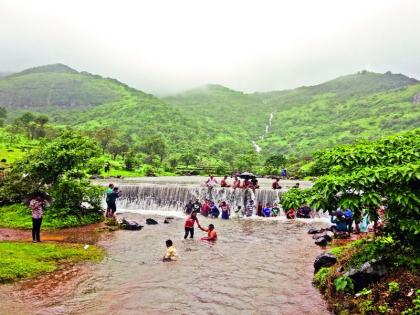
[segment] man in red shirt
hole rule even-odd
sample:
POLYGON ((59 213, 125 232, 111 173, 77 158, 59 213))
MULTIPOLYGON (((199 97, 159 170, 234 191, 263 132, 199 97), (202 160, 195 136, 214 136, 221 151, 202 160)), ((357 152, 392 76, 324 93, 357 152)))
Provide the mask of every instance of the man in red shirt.
POLYGON ((199 222, 196 215, 196 212, 192 212, 187 218, 185 222, 185 232, 184 239, 188 239, 187 238, 189 234, 192 239, 194 235, 194 227, 195 221, 200 228, 199 222))
POLYGON ((209 200, 205 199, 205 200, 201 207, 201 214, 206 217, 208 216, 211 209, 210 205, 209 204, 209 200))

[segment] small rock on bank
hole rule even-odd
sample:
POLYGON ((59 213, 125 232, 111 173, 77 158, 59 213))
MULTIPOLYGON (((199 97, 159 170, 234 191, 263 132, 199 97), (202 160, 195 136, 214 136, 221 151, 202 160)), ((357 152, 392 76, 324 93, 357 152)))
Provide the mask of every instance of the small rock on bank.
POLYGON ((320 269, 323 267, 329 267, 333 265, 337 262, 337 257, 332 254, 324 252, 324 253, 321 254, 317 256, 314 262, 315 274, 320 269))

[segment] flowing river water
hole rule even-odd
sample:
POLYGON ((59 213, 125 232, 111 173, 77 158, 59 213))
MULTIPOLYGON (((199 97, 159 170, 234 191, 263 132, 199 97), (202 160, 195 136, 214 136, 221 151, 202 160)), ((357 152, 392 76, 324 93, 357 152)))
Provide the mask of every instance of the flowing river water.
POLYGON ((157 211, 149 212, 132 210, 120 215, 144 224, 146 218, 155 218, 159 225, 147 225, 140 231, 116 231, 99 242, 107 251, 107 255, 102 262, 66 272, 65 280, 59 275, 44 276, 39 279, 0 287, 0 314, 13 314, 314 314, 329 314, 321 295, 311 284, 313 273, 313 259, 321 252, 307 233, 308 226, 326 226, 322 219, 306 221, 278 219, 235 219, 227 220, 200 218, 201 225, 215 224, 219 238, 213 245, 199 240, 204 233, 196 229, 194 239, 183 240, 183 230, 184 218, 180 214, 169 224, 163 224, 164 216, 159 215, 157 211), (161 262, 167 239, 172 239, 179 255, 178 262, 165 263, 161 262))

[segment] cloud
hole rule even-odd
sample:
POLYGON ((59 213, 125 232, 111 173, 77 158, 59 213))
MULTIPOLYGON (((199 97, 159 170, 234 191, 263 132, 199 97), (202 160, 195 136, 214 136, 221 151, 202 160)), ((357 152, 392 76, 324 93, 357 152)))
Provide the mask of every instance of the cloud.
POLYGON ((218 83, 246 91, 283 89, 303 85, 315 84, 345 74, 355 72, 363 68, 383 72, 389 70, 420 78, 420 37, 420 25, 417 21, 420 11, 420 2, 415 0, 324 1, 219 1, 182 1, 118 1, 80 0, 66 1, 43 0, 35 1, 13 0, 0 0, 0 51, 0 71, 13 71, 44 64, 62 62, 77 69, 114 77, 135 87, 153 93, 170 93, 207 83, 218 83))

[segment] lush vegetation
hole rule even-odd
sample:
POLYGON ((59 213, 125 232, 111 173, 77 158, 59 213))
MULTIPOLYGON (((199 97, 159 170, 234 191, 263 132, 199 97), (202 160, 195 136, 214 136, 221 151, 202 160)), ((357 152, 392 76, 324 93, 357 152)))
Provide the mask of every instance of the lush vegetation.
POLYGON ((95 246, 90 246, 86 248, 81 244, 36 244, 16 242, 0 242, 0 283, 33 277, 45 272, 51 272, 57 269, 60 263, 72 263, 88 260, 97 261, 103 256, 103 252, 95 246))
POLYGON ((377 208, 381 205, 386 206, 385 214, 387 222, 386 227, 389 234, 402 242, 414 245, 420 234, 420 198, 419 194, 420 186, 420 129, 412 131, 401 133, 394 136, 386 137, 374 142, 362 142, 356 145, 341 146, 318 153, 315 158, 314 172, 324 174, 317 179, 311 191, 312 198, 311 203, 315 208, 332 211, 340 207, 345 209, 349 208, 354 211, 357 217, 361 217, 361 211, 365 208, 371 218, 375 219, 377 208))
MULTIPOLYGON (((53 226, 72 226, 76 220, 80 224, 100 219, 101 201, 103 192, 102 188, 92 185, 86 175, 86 168, 91 159, 99 155, 100 150, 94 141, 71 130, 64 130, 53 140, 42 139, 37 146, 20 159, 14 162, 12 168, 6 170, 0 183, 0 199, 2 204, 15 204, 27 200, 35 194, 43 192, 49 195, 52 201, 48 211, 48 221, 53 226)), ((22 211, 19 207, 16 208, 4 208, 0 218, 13 218, 14 222, 9 224, 19 225, 22 211), (16 210, 14 214, 11 210, 16 210)))
POLYGON ((420 307, 420 289, 419 284, 420 276, 418 272, 420 265, 420 258, 409 251, 404 252, 399 247, 398 243, 389 236, 368 237, 342 245, 335 245, 328 251, 338 257, 338 261, 334 266, 321 268, 314 276, 314 283, 326 297, 330 308, 336 314, 404 314, 409 315, 418 314, 420 307), (377 281, 356 290, 355 284, 351 278, 346 276, 346 272, 353 268, 359 268, 364 262, 381 259, 381 263, 386 263, 389 269, 388 273, 377 281))
POLYGON ((355 222, 359 223, 363 214, 368 214, 370 220, 376 222, 381 219, 383 225, 375 234, 353 242, 333 248, 330 252, 338 258, 337 265, 320 269, 314 277, 314 282, 326 296, 335 314, 415 314, 418 310, 419 285, 420 249, 418 245, 420 237, 420 130, 416 129, 379 139, 375 141, 361 141, 352 145, 342 145, 316 153, 308 171, 314 175, 319 176, 311 189, 300 191, 293 189, 286 193, 284 202, 288 207, 309 203, 318 211, 334 211, 338 209, 351 209, 355 216, 355 222), (345 273, 354 268, 360 268, 364 263, 378 261, 388 269, 388 273, 377 281, 363 288, 345 273), (385 209, 383 215, 377 211, 381 205, 385 209), (336 301, 347 301, 340 304, 336 301))
POLYGON ((65 125, 75 127, 98 142, 103 154, 92 165, 91 171, 100 172, 105 162, 110 160, 112 174, 119 175, 168 175, 176 173, 198 173, 212 172, 221 174, 235 170, 250 170, 262 174, 278 173, 280 157, 287 157, 280 165, 289 168, 289 174, 308 175, 308 165, 312 153, 319 148, 331 147, 338 143, 350 143, 360 138, 369 139, 403 130, 409 130, 419 125, 419 107, 415 97, 420 91, 420 84, 416 80, 392 73, 381 74, 365 72, 336 79, 320 85, 276 92, 247 94, 216 85, 210 85, 161 99, 134 89, 115 80, 77 71, 63 65, 52 65, 31 69, 0 79, 0 107, 7 108, 7 116, 0 111, 0 121, 4 121, 4 138, 0 137, 0 149, 15 149, 17 143, 30 144, 43 137, 54 138, 59 128, 65 125), (256 153, 252 141, 256 141, 262 148, 261 154, 256 153), (23 135, 32 141, 23 140, 17 135, 23 135), (271 113, 274 117, 269 124, 271 113), (34 114, 24 113, 29 110, 34 114))

